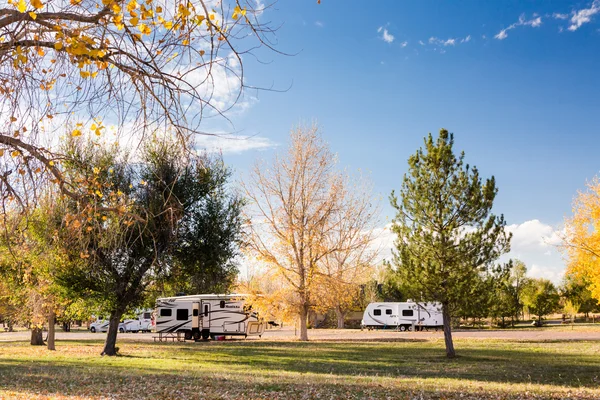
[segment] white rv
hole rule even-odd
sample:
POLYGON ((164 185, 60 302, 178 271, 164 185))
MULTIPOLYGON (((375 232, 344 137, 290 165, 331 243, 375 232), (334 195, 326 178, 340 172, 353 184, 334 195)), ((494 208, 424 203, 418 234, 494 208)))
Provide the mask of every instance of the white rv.
POLYGON ((265 323, 259 319, 257 313, 246 306, 244 300, 247 296, 239 294, 205 294, 196 295, 161 298, 156 300, 156 332, 160 334, 183 332, 186 338, 195 340, 224 335, 253 336, 261 336, 265 328, 265 323))
POLYGON ((370 303, 364 312, 363 318, 361 322, 362 327, 370 329, 377 328, 375 329, 395 328, 403 331, 410 330, 437 329, 443 327, 442 305, 438 303, 420 303, 410 301, 406 302, 392 302, 370 303))

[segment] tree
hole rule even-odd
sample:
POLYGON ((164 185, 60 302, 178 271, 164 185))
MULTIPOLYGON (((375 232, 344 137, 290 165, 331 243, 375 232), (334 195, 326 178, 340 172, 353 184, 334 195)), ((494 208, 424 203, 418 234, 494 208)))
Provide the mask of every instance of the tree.
POLYGON ((526 290, 525 297, 525 305, 529 308, 529 312, 537 316, 538 316, 538 326, 541 326, 542 320, 544 316, 558 310, 560 297, 556 288, 552 282, 546 279, 532 279, 526 290))
POLYGON ((527 269, 525 263, 519 260, 514 260, 510 273, 509 284, 507 288, 512 295, 513 301, 514 319, 519 322, 519 315, 522 314, 524 305, 523 300, 523 290, 528 285, 529 279, 526 275, 527 269))
POLYGON ((14 230, 21 231, 23 234, 3 235, 0 241, 0 276, 8 289, 7 302, 14 307, 12 318, 32 328, 30 344, 35 345, 44 345, 42 330, 47 321, 48 333, 47 345, 49 350, 55 350, 54 337, 54 329, 56 313, 60 303, 64 300, 54 278, 57 270, 61 268, 66 261, 66 255, 60 246, 55 243, 54 231, 55 219, 53 193, 48 192, 35 210, 31 210, 26 220, 13 212, 5 221, 12 220, 14 230))
POLYGON ((366 249, 372 237, 371 226, 376 207, 372 207, 370 198, 362 190, 354 190, 347 175, 336 170, 336 160, 315 126, 308 128, 298 128, 292 131, 290 145, 285 156, 277 155, 271 165, 257 163, 250 178, 244 185, 244 192, 253 207, 249 214, 250 224, 249 251, 271 271, 273 278, 281 280, 283 284, 280 295, 299 318, 300 326, 300 340, 308 340, 307 319, 310 308, 317 304, 317 288, 323 277, 338 279, 335 271, 357 268, 367 264, 366 249), (332 269, 326 271, 327 261, 332 269))
POLYGON ((510 235, 505 234, 505 222, 503 216, 498 217, 490 213, 497 190, 493 176, 483 183, 477 169, 464 164, 464 152, 457 158, 453 152, 454 136, 443 128, 436 140, 430 134, 425 140, 425 146, 409 158, 409 169, 404 177, 399 199, 393 191, 390 198, 392 206, 398 211, 391 227, 397 236, 393 261, 402 281, 409 290, 408 295, 416 299, 440 302, 443 308, 444 333, 447 357, 455 357, 451 331, 451 319, 458 305, 465 301, 472 285, 480 279, 480 274, 490 269, 494 260, 509 250, 510 235))
POLYGON ((65 155, 46 144, 63 135, 102 135, 109 131, 142 139, 159 128, 183 139, 191 133, 201 133, 200 124, 203 116, 223 116, 243 95, 245 81, 242 56, 262 47, 272 49, 274 30, 260 17, 269 7, 252 1, 228 0, 216 2, 198 1, 165 2, 128 0, 76 0, 70 1, 10 0, 0 7, 0 27, 3 41, 0 45, 0 112, 4 129, 0 131, 0 188, 2 199, 12 207, 27 208, 35 198, 36 187, 47 179, 56 182, 64 193, 75 200, 82 201, 78 185, 68 180, 59 165, 65 155))
POLYGON ((173 295, 178 292, 189 293, 226 293, 234 286, 238 271, 237 259, 244 244, 243 226, 245 221, 242 213, 244 201, 238 193, 227 188, 232 173, 224 164, 221 158, 204 156, 200 161, 205 167, 201 180, 206 187, 195 188, 203 190, 202 196, 203 200, 191 205, 179 224, 178 240, 180 244, 177 248, 175 256, 176 262, 168 279, 175 290, 168 294, 173 295))
POLYGON ((572 305, 578 305, 576 313, 580 312, 585 314, 587 319, 589 313, 599 309, 599 304, 597 299, 593 298, 590 290, 589 289, 589 284, 582 278, 572 273, 567 273, 559 290, 561 296, 564 300, 565 304, 570 301, 572 305))
MULTIPOLYGON (((71 251, 71 259, 81 260, 61 276, 61 284, 80 296, 95 299, 110 314, 108 331, 103 354, 114 356, 117 352, 116 343, 119 321, 128 310, 143 303, 148 286, 171 275, 171 266, 182 262, 178 258, 182 251, 199 245, 186 240, 196 240, 200 235, 193 231, 205 226, 192 220, 205 214, 200 211, 207 203, 207 196, 213 195, 214 183, 208 171, 213 167, 186 150, 189 146, 184 146, 170 139, 156 136, 143 149, 136 163, 132 163, 127 153, 117 148, 104 148, 96 143, 73 140, 68 144, 69 163, 64 166, 93 198, 84 203, 70 202, 65 206, 72 212, 67 216, 62 235, 63 242, 71 251)), ((195 264, 200 271, 205 264, 195 264)))
POLYGON ((573 217, 566 221, 566 233, 563 238, 562 248, 568 258, 568 271, 580 278, 584 279, 588 283, 591 294, 595 299, 600 300, 600 227, 598 222, 600 218, 600 179, 597 177, 587 184, 587 191, 578 193, 573 203, 573 217))

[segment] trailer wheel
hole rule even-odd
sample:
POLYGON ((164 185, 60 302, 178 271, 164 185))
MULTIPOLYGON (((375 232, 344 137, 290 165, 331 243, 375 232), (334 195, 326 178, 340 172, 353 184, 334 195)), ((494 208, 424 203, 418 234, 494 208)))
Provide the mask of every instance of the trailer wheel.
POLYGON ((401 325, 399 329, 403 332, 406 331, 406 327, 405 325, 401 325))
POLYGON ((119 332, 122 333, 124 333, 125 332, 123 328, 119 328, 119 332))
POLYGON ((192 338, 192 332, 188 330, 186 330, 184 336, 185 340, 191 340, 192 338))
POLYGON ((210 336, 210 331, 208 330, 202 330, 202 339, 204 340, 208 340, 210 336))
POLYGON ((196 342, 197 341, 201 338, 201 333, 199 331, 195 331, 194 333, 193 331, 193 338, 196 342))
POLYGON ((91 327, 90 329, 91 333, 95 333, 96 332, 96 328, 95 327, 91 327))

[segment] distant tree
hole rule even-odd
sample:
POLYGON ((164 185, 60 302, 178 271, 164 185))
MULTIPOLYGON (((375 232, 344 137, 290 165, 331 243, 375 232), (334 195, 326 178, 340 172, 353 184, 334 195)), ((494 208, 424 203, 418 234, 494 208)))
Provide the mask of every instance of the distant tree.
POLYGON ((298 128, 292 131, 290 145, 286 155, 278 155, 270 165, 259 163, 254 167, 250 179, 244 182, 245 195, 251 202, 249 252, 271 270, 273 279, 280 279, 285 285, 289 293, 279 297, 290 302, 288 307, 295 310, 300 322, 300 340, 308 340, 307 321, 309 310, 317 304, 317 286, 327 280, 321 278, 336 279, 336 270, 360 267, 366 263, 355 255, 363 251, 372 238, 371 225, 376 208, 372 206, 372 199, 359 190, 354 190, 350 177, 336 169, 336 159, 315 126, 305 128, 298 128), (332 274, 325 271, 324 265, 329 257, 332 274), (338 260, 347 259, 341 264, 334 262, 337 253, 338 260))
POLYGON ((54 329, 57 313, 61 303, 66 301, 55 281, 56 272, 67 262, 66 254, 56 241, 55 233, 56 215, 54 208, 55 204, 51 193, 46 193, 34 209, 30 210, 26 218, 19 214, 12 214, 4 221, 12 220, 14 234, 0 236, 0 276, 4 283, 7 290, 6 301, 13 306, 13 312, 11 318, 24 324, 31 328, 31 335, 30 344, 35 345, 44 345, 42 332, 45 325, 48 329, 48 336, 47 345, 49 350, 55 350, 54 335, 54 329))
POLYGON ((576 312, 584 313, 587 319, 589 313, 600 309, 600 305, 597 299, 593 298, 589 288, 589 284, 582 278, 571 273, 572 274, 566 274, 559 291, 562 298, 565 303, 570 301, 572 304, 576 304, 579 306, 576 312))
POLYGON ((562 248, 568 259, 568 271, 576 276, 585 280, 593 298, 600 300, 600 229, 598 222, 600 211, 600 178, 597 177, 587 184, 587 191, 579 192, 575 198, 573 205, 573 217, 567 220, 565 225, 566 233, 563 238, 562 248))
POLYGON ((566 314, 570 316, 571 324, 574 324, 576 316, 581 305, 571 300, 566 300, 564 304, 563 309, 566 314))
POLYGON ((544 316, 554 312, 558 310, 560 297, 554 284, 550 281, 546 279, 532 279, 526 289, 524 298, 525 300, 525 304, 531 313, 537 316, 540 324, 544 316))
POLYGON ((525 263, 519 260, 514 260, 510 272, 509 280, 506 289, 512 294, 513 304, 514 320, 519 321, 519 316, 522 314, 524 305, 523 301, 523 291, 530 279, 526 276, 527 270, 525 263))
POLYGON ((451 319, 459 304, 464 303, 474 283, 478 282, 481 274, 490 269, 494 260, 509 250, 510 235, 504 232, 505 222, 503 216, 497 217, 490 212, 497 192, 494 177, 482 182, 477 169, 464 164, 464 152, 458 158, 453 154, 454 136, 443 129, 436 140, 430 134, 425 140, 425 148, 419 150, 409 158, 409 171, 405 174, 399 198, 392 191, 391 204, 397 211, 392 230, 397 234, 394 262, 402 281, 406 283, 411 297, 440 302, 443 307, 444 332, 447 357, 455 357, 451 329, 451 319))

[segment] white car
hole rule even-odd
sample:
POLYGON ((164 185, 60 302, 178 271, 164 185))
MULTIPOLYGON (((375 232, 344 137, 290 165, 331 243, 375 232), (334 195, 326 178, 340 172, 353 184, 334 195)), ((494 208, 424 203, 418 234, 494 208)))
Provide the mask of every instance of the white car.
POLYGON ((102 332, 107 332, 108 330, 109 324, 109 320, 98 320, 92 323, 91 322, 89 329, 91 333, 102 332))

